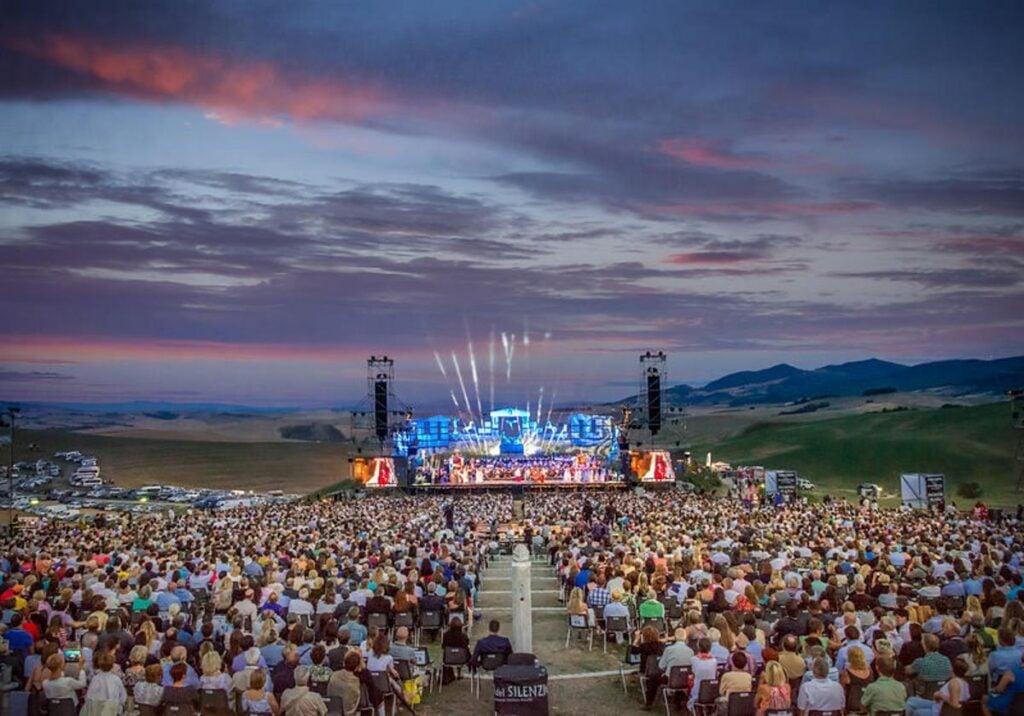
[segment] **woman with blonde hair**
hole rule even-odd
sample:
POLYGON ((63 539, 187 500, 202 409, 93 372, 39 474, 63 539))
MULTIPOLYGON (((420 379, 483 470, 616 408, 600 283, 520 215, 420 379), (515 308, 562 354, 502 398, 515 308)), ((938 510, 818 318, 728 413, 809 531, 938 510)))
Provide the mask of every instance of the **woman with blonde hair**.
POLYGON ((587 617, 588 621, 588 626, 594 624, 594 617, 593 613, 584 600, 583 590, 578 587, 574 587, 570 593, 567 608, 567 613, 571 616, 583 615, 587 617))
POLYGON ((773 660, 766 663, 755 696, 755 705, 757 716, 764 716, 770 711, 789 711, 792 706, 792 695, 785 671, 778 661, 773 660))
POLYGON ((849 696, 850 690, 859 686, 861 690, 873 681, 873 672, 867 662, 865 653, 860 646, 852 646, 847 650, 846 657, 847 662, 845 668, 839 675, 839 681, 843 686, 849 696))
POLYGON ((223 661, 219 654, 214 650, 210 650, 201 657, 200 665, 202 674, 200 680, 200 689, 219 689, 229 693, 231 688, 231 677, 223 671, 223 661))
POLYGON ((736 645, 735 635, 727 619, 722 614, 718 614, 713 621, 713 627, 719 631, 719 636, 718 643, 728 652, 732 652, 736 645))
POLYGON ((130 651, 128 660, 129 664, 122 675, 122 679, 127 692, 130 696, 133 693, 135 684, 145 679, 145 663, 148 656, 148 652, 146 646, 142 645, 136 645, 130 651))

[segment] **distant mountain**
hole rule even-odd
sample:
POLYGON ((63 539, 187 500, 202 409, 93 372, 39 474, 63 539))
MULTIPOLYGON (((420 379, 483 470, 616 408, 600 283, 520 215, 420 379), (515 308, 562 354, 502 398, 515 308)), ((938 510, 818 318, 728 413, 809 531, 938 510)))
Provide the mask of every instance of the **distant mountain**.
POLYGON ((1009 388, 1024 386, 1024 356, 994 360, 948 360, 910 366, 874 359, 825 366, 814 370, 805 370, 783 363, 760 371, 744 371, 727 375, 698 388, 687 385, 677 385, 665 390, 664 402, 676 405, 720 404, 741 405, 768 403, 781 403, 835 396, 854 396, 875 393, 944 389, 956 393, 1001 393, 1009 388))

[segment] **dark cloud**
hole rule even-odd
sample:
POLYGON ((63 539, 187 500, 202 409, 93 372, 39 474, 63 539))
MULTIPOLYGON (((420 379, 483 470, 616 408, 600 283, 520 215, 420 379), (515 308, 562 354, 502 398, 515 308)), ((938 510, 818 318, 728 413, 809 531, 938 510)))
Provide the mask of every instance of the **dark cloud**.
POLYGON ((32 371, 0 370, 0 382, 21 383, 54 382, 72 381, 75 380, 74 376, 51 371, 32 371))
POLYGON ((1024 216, 1024 170, 962 173, 951 177, 928 179, 883 179, 857 182, 851 188, 862 196, 894 207, 989 216, 1024 216))
POLYGON ((836 272, 829 275, 838 278, 850 278, 915 283, 930 287, 945 288, 973 287, 982 288, 997 288, 1012 287, 1021 283, 1021 274, 1017 271, 1008 270, 973 268, 951 268, 936 270, 891 270, 848 272, 836 272))

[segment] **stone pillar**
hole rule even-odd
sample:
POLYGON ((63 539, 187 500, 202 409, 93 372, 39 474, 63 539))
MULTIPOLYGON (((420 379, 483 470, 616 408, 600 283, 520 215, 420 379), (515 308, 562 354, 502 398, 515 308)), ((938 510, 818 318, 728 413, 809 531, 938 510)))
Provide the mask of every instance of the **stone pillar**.
POLYGON ((532 562, 529 550, 526 545, 519 543, 514 548, 512 558, 512 643, 514 651, 532 653, 532 595, 531 574, 532 562))

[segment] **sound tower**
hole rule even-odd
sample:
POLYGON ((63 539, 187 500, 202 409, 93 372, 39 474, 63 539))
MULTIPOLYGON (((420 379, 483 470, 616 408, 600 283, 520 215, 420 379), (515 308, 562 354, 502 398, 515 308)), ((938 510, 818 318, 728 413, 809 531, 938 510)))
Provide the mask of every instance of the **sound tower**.
POLYGON ((374 383, 374 414, 375 434, 379 441, 384 442, 388 436, 388 381, 379 378, 374 383))
POLYGON ((648 424, 651 435, 655 435, 660 431, 662 423, 661 406, 661 377, 656 368, 651 367, 647 375, 647 402, 648 424))

